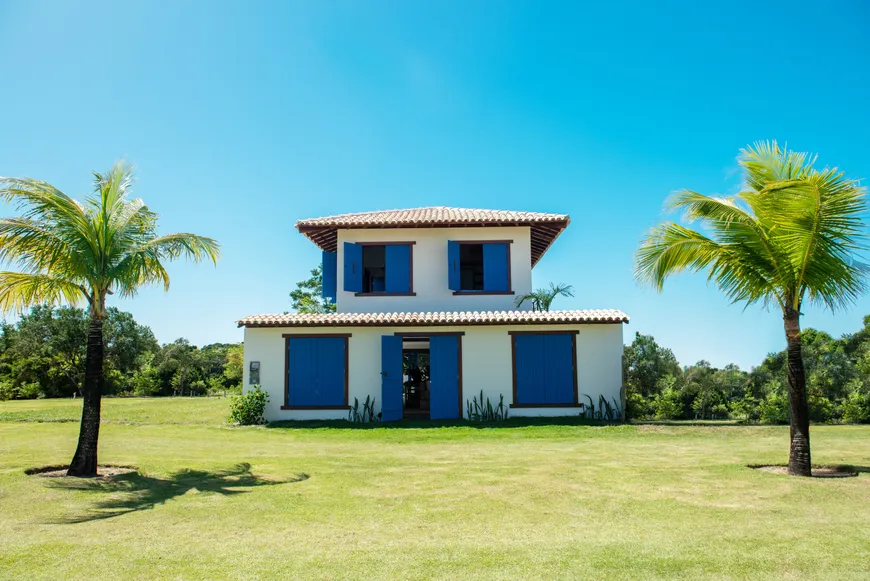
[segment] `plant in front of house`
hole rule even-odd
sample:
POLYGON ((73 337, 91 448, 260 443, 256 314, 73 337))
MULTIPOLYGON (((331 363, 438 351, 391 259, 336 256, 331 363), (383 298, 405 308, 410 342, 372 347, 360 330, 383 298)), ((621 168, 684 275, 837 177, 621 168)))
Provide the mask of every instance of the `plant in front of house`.
POLYGON ((684 213, 687 222, 699 222, 703 228, 695 230, 671 221, 654 226, 636 252, 636 278, 660 291, 666 279, 680 271, 704 272, 731 301, 777 308, 781 311, 787 347, 788 413, 790 426, 789 475, 811 476, 809 424, 811 405, 802 353, 801 315, 807 301, 834 311, 853 303, 864 292, 866 267, 856 259, 864 249, 865 226, 862 216, 866 210, 865 189, 836 168, 815 169, 816 157, 782 148, 776 142, 758 143, 742 151, 738 161, 743 171, 743 191, 731 197, 713 197, 686 190, 674 194, 667 207, 684 213))
POLYGON ((614 399, 612 405, 603 395, 599 395, 598 406, 596 407, 591 397, 586 394, 582 395, 587 398, 589 405, 581 404, 582 410, 579 415, 583 418, 592 420, 613 422, 622 421, 624 417, 622 409, 618 402, 614 399))
POLYGON ((231 408, 230 423, 237 425, 260 425, 265 424, 264 413, 266 405, 269 400, 268 394, 262 390, 260 385, 254 385, 244 394, 231 396, 231 408))
POLYGON ((358 398, 354 398, 354 404, 350 407, 348 420, 354 423, 370 423, 379 421, 380 417, 380 414, 375 414, 375 398, 367 394, 366 398, 361 407, 358 398))
POLYGON ((517 297, 515 303, 518 309, 527 301, 531 303, 533 311, 549 311, 552 303, 557 296, 573 297, 573 286, 564 283, 556 284, 550 283, 550 287, 538 289, 530 293, 523 295, 517 297))
POLYGON ((484 399, 483 391, 481 390, 479 397, 475 395, 471 401, 467 400, 466 419, 473 422, 493 422, 506 420, 508 417, 509 409, 504 403, 504 396, 500 394, 498 405, 493 405, 491 401, 488 397, 484 399))
POLYGON ((110 294, 133 298, 141 287, 159 282, 168 291, 170 279, 164 263, 184 256, 197 262, 206 259, 216 262, 219 256, 219 245, 215 240, 186 233, 157 236, 157 216, 141 200, 128 198, 133 180, 133 167, 120 161, 106 174, 94 173, 94 194, 81 203, 47 183, 36 180, 0 177, 0 198, 24 213, 20 216, 0 219, 0 260, 19 270, 0 272, 0 310, 20 312, 33 305, 88 302, 89 318, 82 398, 82 414, 77 448, 68 470, 69 476, 95 476, 97 472, 97 455, 101 401, 105 380, 104 358, 105 348, 103 325, 107 314, 106 299, 110 294))

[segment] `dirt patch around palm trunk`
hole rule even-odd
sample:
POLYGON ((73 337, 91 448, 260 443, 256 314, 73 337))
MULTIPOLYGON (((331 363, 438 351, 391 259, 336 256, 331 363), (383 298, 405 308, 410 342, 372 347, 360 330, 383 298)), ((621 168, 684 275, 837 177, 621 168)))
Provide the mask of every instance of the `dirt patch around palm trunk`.
MULTIPOLYGON (((25 474, 38 476, 46 478, 61 478, 68 477, 67 472, 69 465, 53 465, 49 466, 31 468, 24 470, 25 474)), ((98 465, 97 476, 95 478, 110 479, 116 476, 137 472, 138 468, 136 466, 109 464, 98 465)))
MULTIPOLYGON (((859 471, 852 466, 846 465, 817 465, 812 467, 812 478, 845 478, 858 476, 859 471)), ((748 467, 754 469, 775 474, 788 475, 788 469, 787 465, 749 465, 748 467)))

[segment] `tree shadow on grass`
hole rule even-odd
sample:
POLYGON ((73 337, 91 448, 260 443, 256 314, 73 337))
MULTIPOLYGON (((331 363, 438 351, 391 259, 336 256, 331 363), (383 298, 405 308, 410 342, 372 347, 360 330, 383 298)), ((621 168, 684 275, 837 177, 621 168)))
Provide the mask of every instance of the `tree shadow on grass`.
POLYGON ((112 518, 139 511, 152 509, 156 506, 195 490, 201 493, 209 493, 227 496, 245 493, 249 488, 299 482, 309 478, 308 474, 298 473, 287 479, 264 478, 253 474, 249 463, 240 463, 228 469, 216 471, 185 469, 175 472, 164 478, 148 476, 135 472, 120 475, 107 479, 84 479, 66 478, 49 481, 46 485, 52 488, 87 492, 106 497, 96 501, 88 511, 62 518, 54 524, 71 524, 112 518))

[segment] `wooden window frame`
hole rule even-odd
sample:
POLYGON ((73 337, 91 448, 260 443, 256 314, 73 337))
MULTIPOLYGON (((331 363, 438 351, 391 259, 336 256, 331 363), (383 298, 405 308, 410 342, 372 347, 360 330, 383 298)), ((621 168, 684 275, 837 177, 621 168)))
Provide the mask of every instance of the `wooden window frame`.
POLYGON ((511 260, 511 247, 515 240, 452 240, 452 242, 461 245, 468 245, 475 244, 479 245, 490 244, 505 244, 507 247, 507 267, 508 291, 465 290, 452 291, 452 294, 458 296, 471 296, 514 295, 512 276, 511 260))
POLYGON ((508 331, 511 341, 512 379, 513 396, 512 403, 508 408, 515 408, 519 409, 528 408, 578 408, 583 406, 579 403, 579 389, 577 371, 577 343, 576 338, 579 333, 578 330, 544 330, 540 331, 508 331), (517 381, 516 358, 516 336, 521 335, 558 335, 571 334, 573 390, 573 403, 563 404, 549 404, 545 403, 537 404, 521 404, 517 403, 517 381))
POLYGON ((349 410, 349 338, 353 335, 350 333, 301 333, 299 334, 281 334, 284 341, 284 356, 285 360, 284 371, 284 405, 281 406, 280 410, 349 410), (332 406, 290 406, 289 401, 289 343, 291 338, 344 338, 344 405, 332 406))
MULTIPOLYGON (((352 242, 361 246, 384 246, 409 245, 409 292, 405 293, 385 292, 387 291, 377 292, 356 292, 353 296, 360 297, 384 297, 407 296, 416 296, 416 292, 414 292, 414 251, 415 241, 398 241, 394 242, 352 242)), ((361 263, 360 267, 362 270, 363 266, 361 263)))

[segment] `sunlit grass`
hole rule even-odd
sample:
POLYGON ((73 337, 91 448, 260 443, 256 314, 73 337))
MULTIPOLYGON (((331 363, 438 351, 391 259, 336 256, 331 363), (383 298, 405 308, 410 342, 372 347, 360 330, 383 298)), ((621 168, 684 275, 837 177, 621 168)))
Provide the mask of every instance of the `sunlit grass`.
MULTIPOLYGON (((77 402, 6 402, 0 408, 0 477, 0 579, 91 579, 97 570, 121 579, 431 579, 815 578, 862 579, 870 575, 870 473, 855 478, 802 480, 748 469, 744 465, 786 462, 787 427, 705 426, 628 426, 538 425, 484 428, 461 426, 362 429, 327 427, 227 428, 228 400, 186 399, 150 400, 112 399, 105 402, 100 462, 139 466, 139 473, 104 482, 57 481, 23 474, 28 467, 65 463, 72 456, 78 425, 73 422, 33 422, 26 419, 77 418, 77 402)), ((818 426, 812 430, 815 462, 870 466, 870 426, 818 426)))

